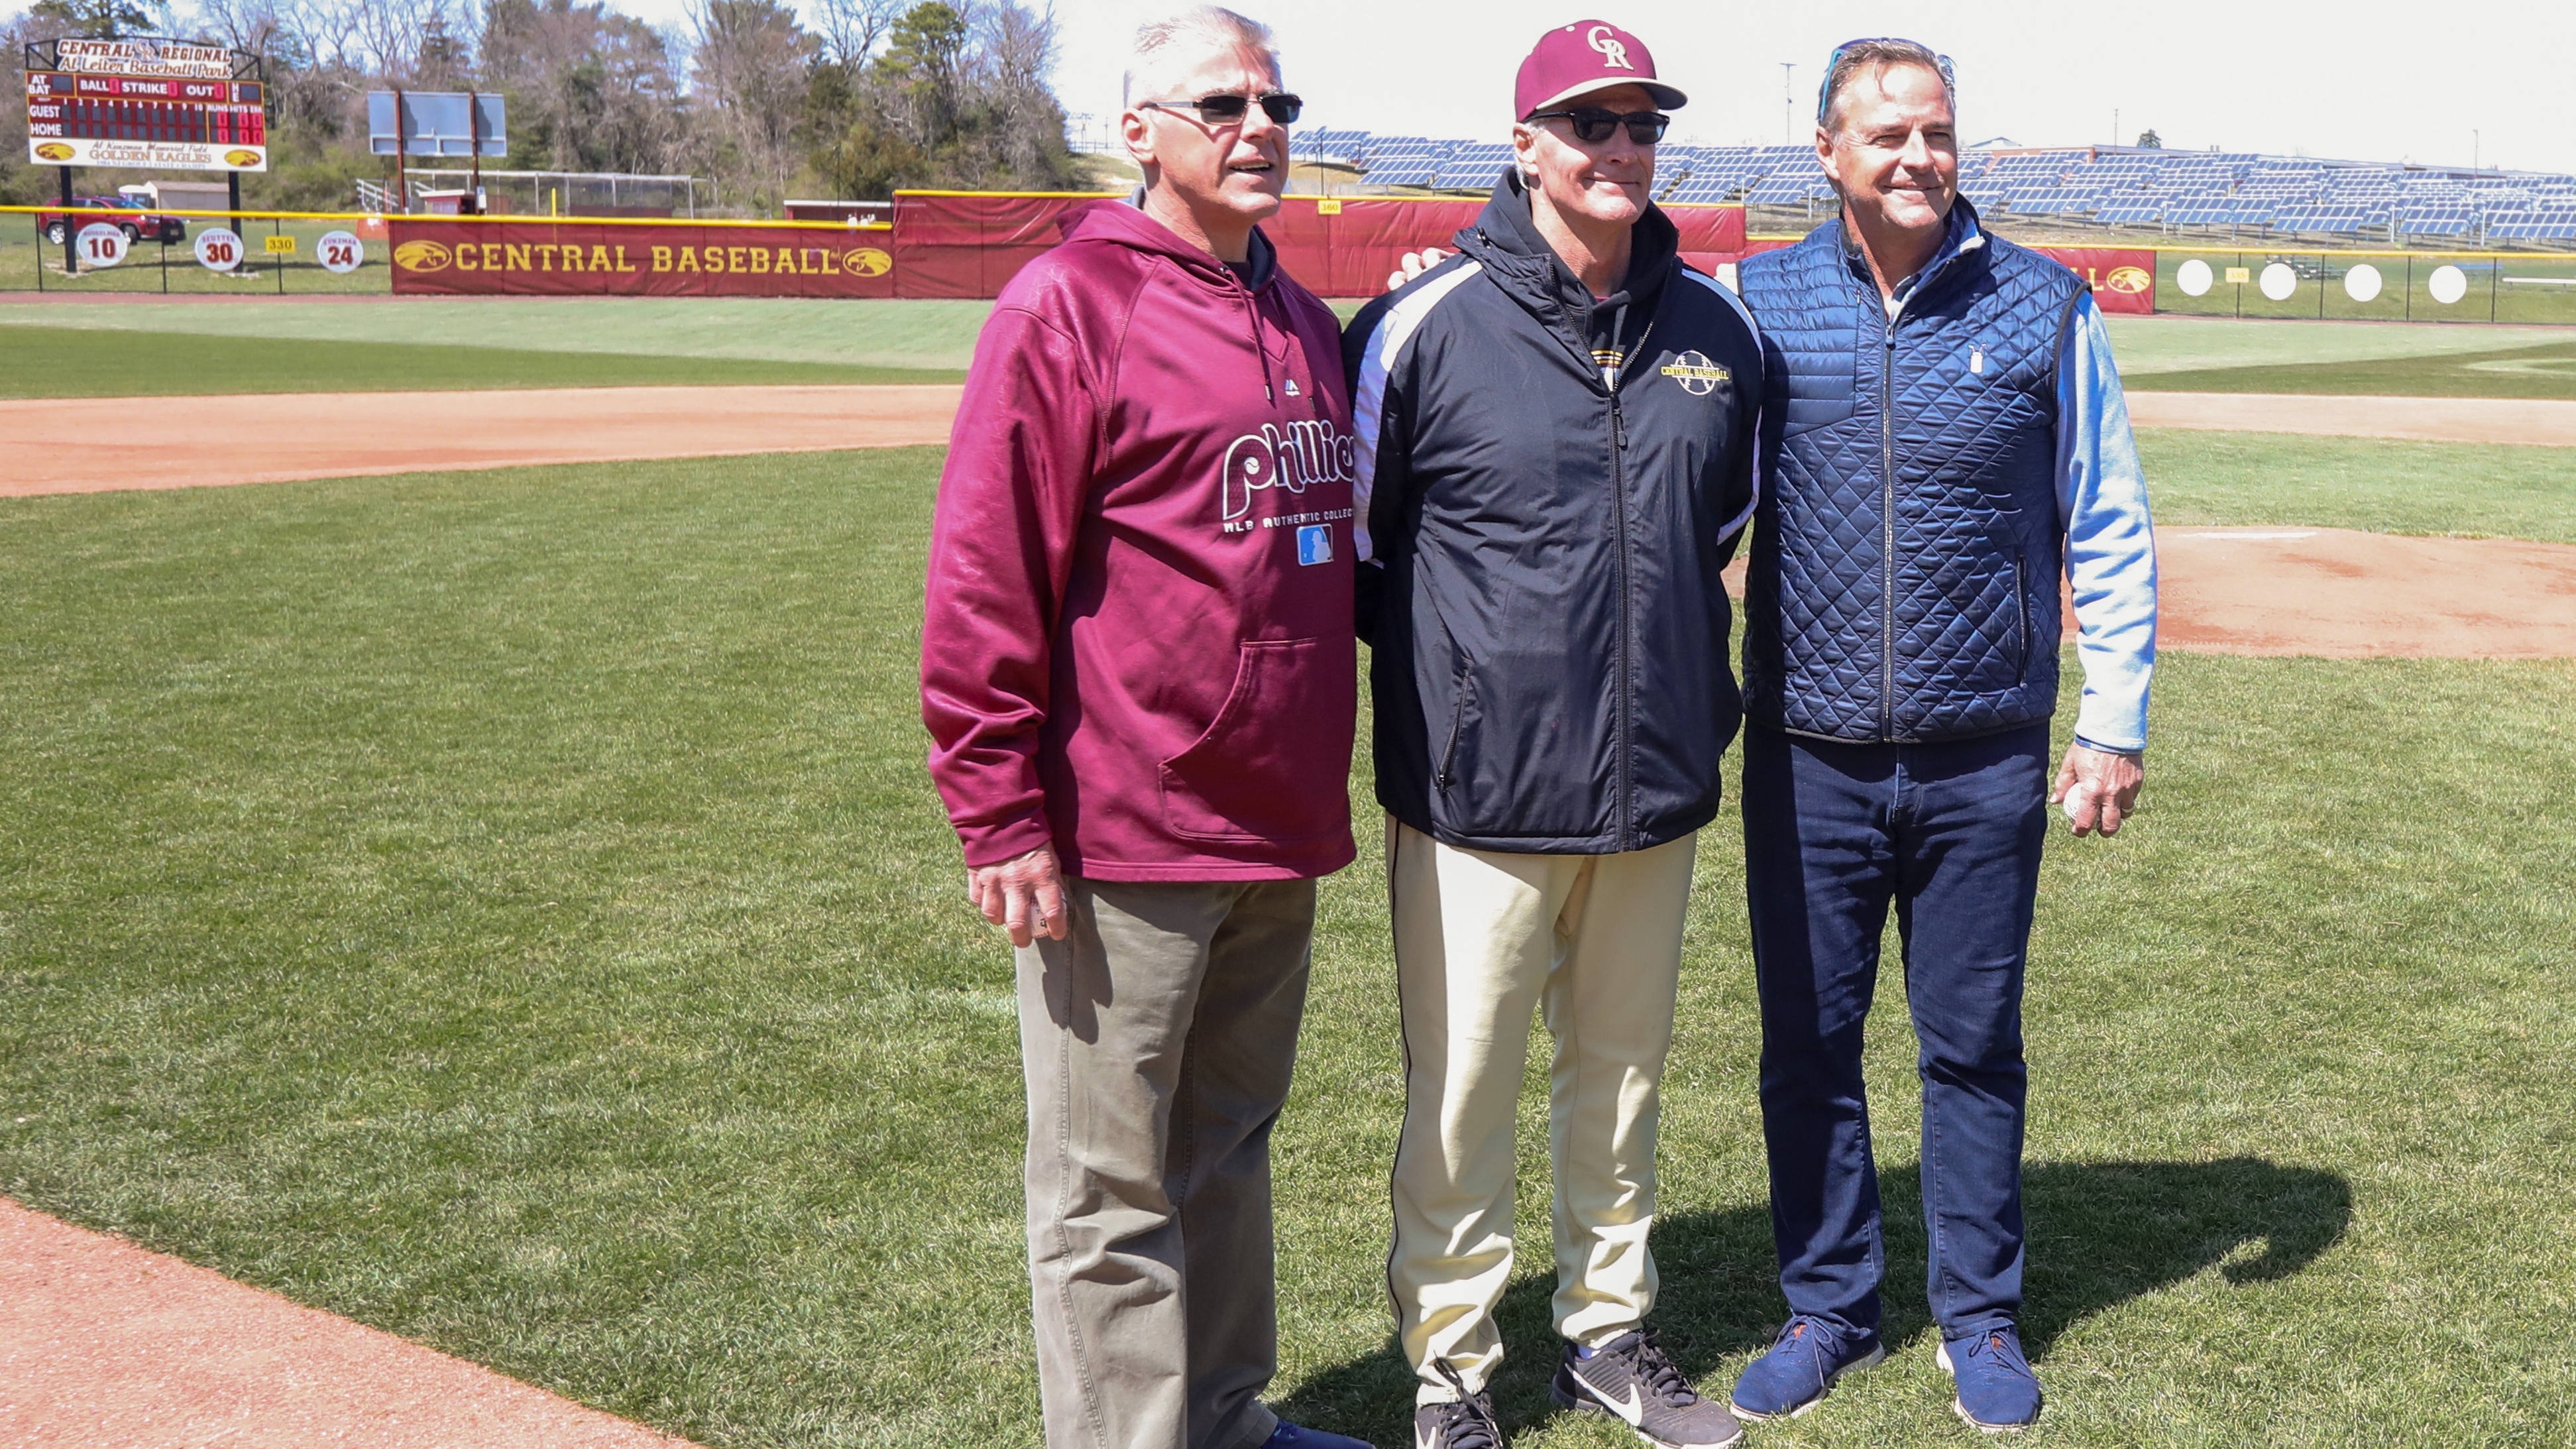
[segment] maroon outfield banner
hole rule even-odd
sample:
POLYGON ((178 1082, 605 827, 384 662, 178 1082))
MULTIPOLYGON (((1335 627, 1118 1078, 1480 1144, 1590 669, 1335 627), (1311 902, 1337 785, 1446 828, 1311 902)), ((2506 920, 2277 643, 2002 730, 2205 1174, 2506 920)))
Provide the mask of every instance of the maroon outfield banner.
POLYGON ((388 218, 393 292, 408 295, 599 295, 809 297, 888 297, 894 295, 891 247, 885 233, 839 227, 388 218))

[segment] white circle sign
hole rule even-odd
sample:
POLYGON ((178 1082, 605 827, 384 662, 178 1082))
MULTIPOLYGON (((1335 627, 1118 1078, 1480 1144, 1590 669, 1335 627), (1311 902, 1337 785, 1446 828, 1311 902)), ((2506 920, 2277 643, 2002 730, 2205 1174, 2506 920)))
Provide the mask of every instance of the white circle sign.
POLYGON ((321 267, 335 274, 345 274, 355 270, 364 262, 364 247, 359 238, 347 230, 334 230, 323 235, 316 244, 316 255, 321 267))
POLYGON ((2176 270, 2176 283, 2185 294, 2192 297, 2199 297, 2208 293, 2214 282, 2214 273, 2206 261, 2193 257, 2182 263, 2176 270))
POLYGON ((243 247, 240 237, 228 228, 212 227, 200 231, 194 240, 193 249, 197 261, 207 269, 218 272, 231 272, 239 266, 243 257, 243 247))
POLYGON ((2343 285, 2348 297, 2354 302, 2365 303, 2375 300, 2384 288, 2382 274, 2371 264, 2359 263, 2350 268, 2344 276, 2343 285))
POLYGON ((75 239, 76 251, 82 266, 97 268, 113 267, 125 259, 128 247, 126 237, 119 227, 108 223, 94 222, 80 228, 75 239))
POLYGON ((2445 264, 2434 270, 2428 278, 2427 289, 2432 298, 2440 304, 2449 305, 2459 302, 2467 293, 2467 277, 2457 265, 2445 264))
POLYGON ((2275 262, 2265 266, 2259 277, 2259 287, 2265 297, 2274 301, 2283 301, 2291 297, 2297 289, 2298 279, 2295 271, 2287 263, 2275 262))

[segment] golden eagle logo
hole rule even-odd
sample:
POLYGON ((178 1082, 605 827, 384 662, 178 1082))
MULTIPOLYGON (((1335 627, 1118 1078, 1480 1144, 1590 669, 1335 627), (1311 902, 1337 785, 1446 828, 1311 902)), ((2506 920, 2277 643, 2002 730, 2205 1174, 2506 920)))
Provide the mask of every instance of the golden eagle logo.
POLYGON ((2111 291, 2124 294, 2142 294, 2151 290, 2153 283, 2151 275, 2144 269, 2133 266, 2124 266, 2113 269, 2104 279, 2104 287, 2111 291))
POLYGON ((252 150, 236 148, 225 153, 224 160, 227 165, 235 167, 255 167, 261 164, 261 154, 252 150))
POLYGON ((47 142, 37 145, 34 149, 35 158, 46 161, 59 162, 72 160, 76 153, 74 147, 61 142, 47 142))
POLYGON ((867 277, 883 276, 892 268, 891 256, 879 248, 859 248, 845 252, 841 261, 845 273, 867 277))
POLYGON ((426 240, 415 240, 402 243, 394 249, 393 258, 396 267, 417 272, 436 272, 446 269, 453 259, 449 248, 442 243, 426 240))

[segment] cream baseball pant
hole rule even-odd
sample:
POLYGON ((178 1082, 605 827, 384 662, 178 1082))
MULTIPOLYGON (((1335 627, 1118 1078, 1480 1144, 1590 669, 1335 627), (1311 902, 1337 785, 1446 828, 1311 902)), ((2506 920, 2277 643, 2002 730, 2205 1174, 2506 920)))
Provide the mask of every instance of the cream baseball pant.
POLYGON ((1456 848, 1390 820, 1387 852, 1405 1056, 1406 1110, 1392 1178, 1394 1230, 1388 1273, 1402 1347, 1419 1380, 1418 1403, 1457 1397, 1433 1364, 1445 1360, 1471 1393, 1486 1385, 1504 1354, 1494 1313, 1514 1265, 1514 1125, 1533 1012, 1541 1012, 1556 1045, 1550 1080, 1556 1331, 1595 1347, 1642 1324, 1658 1284, 1646 1239, 1653 1219, 1658 1086, 1672 1034, 1683 924, 1695 856, 1696 835, 1641 851, 1599 856, 1515 854, 1456 848))

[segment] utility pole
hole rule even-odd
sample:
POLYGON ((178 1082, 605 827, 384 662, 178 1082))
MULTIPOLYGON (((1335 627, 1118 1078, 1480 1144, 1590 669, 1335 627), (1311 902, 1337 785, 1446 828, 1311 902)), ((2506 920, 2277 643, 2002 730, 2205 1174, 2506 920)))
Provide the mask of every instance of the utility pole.
POLYGON ((2481 169, 2480 164, 2481 138, 2479 130, 2473 127, 2473 170, 2481 169))
POLYGON ((2122 144, 2120 139, 2122 134, 2120 123, 2120 110, 2115 107, 2114 116, 2114 124, 2111 139, 2111 143, 2116 146, 2122 144))
POLYGON ((1795 109, 1793 82, 1794 63, 1784 62, 1780 65, 1784 72, 1784 112, 1783 145, 1794 144, 1794 132, 1793 128, 1795 109))

